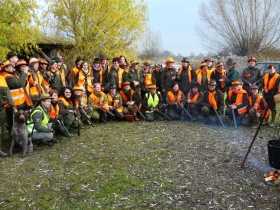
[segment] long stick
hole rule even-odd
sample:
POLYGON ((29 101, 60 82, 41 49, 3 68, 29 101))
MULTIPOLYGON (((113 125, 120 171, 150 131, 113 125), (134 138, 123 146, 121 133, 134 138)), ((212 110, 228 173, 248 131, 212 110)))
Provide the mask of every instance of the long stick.
POLYGON ((179 105, 190 118, 192 118, 192 117, 189 113, 180 102, 176 103, 179 105))
POLYGON ((213 105, 211 105, 215 112, 217 116, 223 127, 224 127, 224 125, 217 111, 216 110, 213 105))
POLYGON ((232 111, 233 120, 235 128, 237 128, 235 114, 234 109, 231 109, 232 111))
MULTIPOLYGON (((257 136, 259 131, 264 119, 264 118, 263 116, 260 120, 260 124, 259 124, 255 134, 251 143, 245 156, 243 162, 242 160, 241 168, 245 167, 244 166, 244 164, 248 156, 250 151, 257 136)), ((264 116, 265 116, 268 110, 270 105, 273 101, 274 96, 278 88, 279 82, 280 81, 279 78, 279 76, 276 83, 276 84, 273 91, 272 97, 270 99, 265 111, 264 116)))
POLYGON ((159 113, 169 120, 172 121, 172 119, 170 118, 165 114, 158 109, 154 110, 159 113))

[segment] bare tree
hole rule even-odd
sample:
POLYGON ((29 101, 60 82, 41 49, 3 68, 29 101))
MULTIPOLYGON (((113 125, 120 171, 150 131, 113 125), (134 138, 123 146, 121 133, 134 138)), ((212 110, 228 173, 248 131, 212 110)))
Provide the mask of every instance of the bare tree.
POLYGON ((162 40, 160 32, 154 32, 150 29, 152 28, 147 28, 143 37, 141 45, 142 45, 142 52, 140 57, 143 59, 153 59, 159 57, 161 57, 160 56, 162 52, 162 40))
POLYGON ((212 0, 209 4, 203 3, 201 4, 200 13, 201 18, 205 25, 201 25, 197 27, 200 36, 207 47, 219 51, 227 49, 233 53, 242 56, 255 54, 257 52, 272 47, 278 47, 280 42, 280 15, 279 11, 280 7, 280 0, 212 0))

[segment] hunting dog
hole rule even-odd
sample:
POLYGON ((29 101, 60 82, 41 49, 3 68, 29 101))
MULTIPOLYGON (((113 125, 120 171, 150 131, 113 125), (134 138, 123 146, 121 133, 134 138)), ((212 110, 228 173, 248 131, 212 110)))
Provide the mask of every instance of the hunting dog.
POLYGON ((11 144, 9 152, 10 157, 12 157, 12 151, 15 144, 15 142, 20 145, 23 149, 22 157, 24 158, 25 157, 27 152, 28 138, 28 132, 27 128, 26 123, 28 119, 28 115, 25 111, 21 110, 17 110, 19 111, 14 115, 14 121, 13 126, 11 132, 11 144))

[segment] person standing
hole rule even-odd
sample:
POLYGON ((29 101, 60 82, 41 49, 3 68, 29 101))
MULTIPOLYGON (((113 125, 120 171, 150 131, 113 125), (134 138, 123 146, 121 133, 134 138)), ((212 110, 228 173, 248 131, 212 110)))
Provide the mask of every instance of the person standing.
POLYGON ((185 95, 186 96, 189 92, 191 88, 191 83, 194 81, 196 81, 196 74, 195 72, 190 65, 190 63, 186 57, 185 57, 181 60, 182 64, 178 71, 177 76, 177 81, 178 79, 180 89, 182 90, 185 95))
POLYGON ((206 91, 208 88, 208 84, 209 84, 212 71, 210 70, 208 70, 207 65, 205 62, 201 62, 203 63, 200 63, 200 69, 196 70, 197 81, 200 85, 201 89, 202 92, 206 91))
POLYGON ((207 70, 211 71, 212 73, 215 69, 215 67, 213 66, 213 62, 214 62, 212 58, 209 57, 204 60, 204 61, 207 65, 207 70))
POLYGON ((217 88, 224 93, 225 92, 225 88, 226 84, 224 81, 219 81, 222 79, 226 79, 227 72, 223 68, 223 64, 222 62, 218 62, 216 65, 216 68, 212 73, 210 77, 210 78, 215 80, 217 85, 217 88))
POLYGON ((141 100, 148 91, 149 93, 148 86, 152 84, 156 84, 156 77, 150 66, 151 66, 151 61, 149 60, 145 60, 144 62, 144 66, 142 70, 140 72, 141 90, 141 100))
POLYGON ((239 76, 239 73, 235 65, 236 64, 232 58, 229 58, 226 63, 227 64, 227 68, 228 70, 227 75, 226 77, 219 80, 221 82, 225 82, 225 92, 227 92, 227 94, 229 90, 232 85, 232 82, 238 80, 239 76))
POLYGON ((263 73, 260 69, 255 67, 255 65, 257 61, 255 58, 256 57, 250 57, 248 60, 249 66, 243 70, 241 77, 243 84, 242 88, 246 91, 247 91, 247 93, 251 94, 250 88, 254 85, 260 86, 263 82, 263 73))
POLYGON ((76 76, 79 72, 81 68, 81 64, 84 60, 83 58, 79 57, 77 57, 75 63, 75 67, 70 70, 66 76, 67 81, 69 82, 69 86, 72 87, 77 84, 75 80, 77 76, 76 76))
POLYGON ((117 92, 118 91, 122 90, 123 76, 124 69, 120 68, 119 64, 120 62, 120 58, 116 57, 117 58, 113 58, 112 63, 113 61, 113 65, 107 75, 106 82, 106 86, 105 91, 109 92, 109 85, 112 84, 116 84, 117 88, 117 92))
POLYGON ((156 81, 156 86, 158 89, 158 91, 162 93, 161 86, 161 81, 162 69, 160 64, 155 64, 154 67, 154 71, 153 71, 155 75, 156 81))

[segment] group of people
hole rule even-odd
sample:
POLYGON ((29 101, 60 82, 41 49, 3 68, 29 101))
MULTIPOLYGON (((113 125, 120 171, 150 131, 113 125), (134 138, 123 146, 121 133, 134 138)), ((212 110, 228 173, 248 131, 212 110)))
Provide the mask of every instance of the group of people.
MULTIPOLYGON (((103 124, 113 120, 139 121, 139 116, 149 121, 168 119, 173 120, 179 119, 184 120, 196 121, 200 114, 204 119, 206 124, 211 124, 211 116, 215 117, 215 123, 221 126, 225 114, 236 124, 250 126, 256 129, 260 118, 264 118, 264 124, 268 124, 268 118, 271 112, 271 126, 275 123, 276 109, 275 104, 271 98, 278 93, 278 83, 279 77, 273 65, 268 65, 269 73, 264 76, 261 70, 255 67, 257 60, 253 57, 248 58, 248 66, 240 75, 232 58, 227 60, 226 65, 228 70, 223 69, 223 63, 219 62, 214 66, 211 57, 200 63, 200 69, 194 70, 186 57, 181 60, 182 64, 179 69, 175 69, 173 60, 170 56, 166 60, 164 69, 161 64, 155 64, 152 68, 150 60, 145 60, 141 69, 136 59, 129 62, 124 56, 112 58, 112 66, 109 65, 108 59, 104 56, 94 59, 92 63, 86 61, 80 57, 76 59, 74 68, 69 70, 63 62, 63 56, 58 56, 48 61, 36 56, 30 59, 28 63, 24 60, 19 60, 16 53, 11 52, 7 54, 7 60, 1 63, 0 68, 0 113, 0 133, 1 135, 6 123, 10 133, 14 122, 13 117, 19 110, 31 110, 27 124, 28 132, 33 141, 40 141, 45 142, 56 141, 53 134, 60 134, 69 137, 74 136, 69 131, 70 127, 80 128, 84 123, 93 125, 93 121, 98 120, 103 124), (259 90, 263 87, 263 96, 259 95, 259 90), (269 112, 265 111, 269 103, 269 112)), ((0 149, 1 156, 8 155, 0 149)), ((2 140, 0 135, 0 148, 2 140)))

